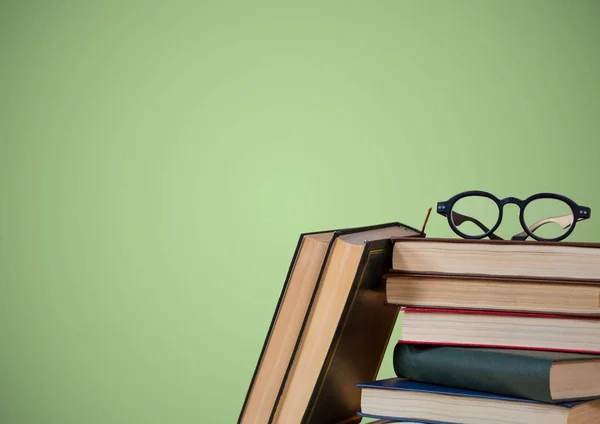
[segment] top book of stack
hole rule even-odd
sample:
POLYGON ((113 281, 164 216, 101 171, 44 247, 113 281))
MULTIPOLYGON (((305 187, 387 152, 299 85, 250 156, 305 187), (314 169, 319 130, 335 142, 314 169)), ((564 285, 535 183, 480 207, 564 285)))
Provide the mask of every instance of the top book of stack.
POLYGON ((394 240, 392 267, 394 272, 413 274, 469 276, 534 280, 552 280, 564 282, 581 282, 600 283, 600 243, 590 243, 518 241, 477 240, 421 238, 398 238, 394 240))

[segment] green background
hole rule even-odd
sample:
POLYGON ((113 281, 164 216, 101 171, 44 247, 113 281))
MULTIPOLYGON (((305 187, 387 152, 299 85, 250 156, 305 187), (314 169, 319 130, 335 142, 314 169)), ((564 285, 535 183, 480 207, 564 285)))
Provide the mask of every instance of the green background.
MULTIPOLYGON (((234 423, 237 417, 300 232, 399 221, 420 228, 428 207, 464 189, 484 189, 501 196, 523 197, 546 190, 562 193, 600 213, 599 175, 600 140, 600 1, 388 1, 288 2, 14 1, 0 1, 0 420, 1 424, 56 423, 234 423)), ((600 241, 600 217, 581 223, 570 240, 600 241)), ((453 236, 442 217, 433 214, 427 231, 432 236, 453 236)), ((499 234, 506 236, 518 227, 516 207, 510 206, 499 234)), ((387 354, 381 376, 390 376, 393 368, 387 354)))

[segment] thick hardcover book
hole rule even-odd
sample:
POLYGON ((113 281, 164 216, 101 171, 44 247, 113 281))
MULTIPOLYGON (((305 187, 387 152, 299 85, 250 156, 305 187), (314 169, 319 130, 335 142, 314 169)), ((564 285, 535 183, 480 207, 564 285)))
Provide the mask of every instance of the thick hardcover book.
POLYGON ((596 354, 600 354, 600 317, 507 312, 474 310, 457 310, 422 308, 401 308, 402 322, 401 342, 415 344, 425 344, 541 350, 596 354))
POLYGON ((397 228, 396 235, 425 236, 416 230, 400 223, 395 222, 378 225, 308 233, 301 234, 298 242, 278 301, 253 375, 238 419, 238 424, 263 424, 273 422, 276 408, 280 401, 284 387, 299 349, 301 336, 304 332, 311 309, 315 302, 323 273, 334 243, 339 237, 392 228, 397 228))
POLYGON ((492 349, 468 347, 428 346, 399 343, 395 347, 393 355, 393 364, 396 375, 401 378, 435 384, 554 403, 589 399, 600 396, 600 356, 560 352, 506 349, 492 349))
POLYGON ((361 411, 359 416, 403 422, 434 423, 439 424, 469 424, 494 423, 529 424, 535 423, 552 424, 586 424, 600 422, 600 399, 588 401, 552 404, 526 399, 413 381, 397 378, 388 379, 357 384, 361 391, 361 411))
POLYGON ((394 240, 393 263, 393 270, 400 272, 454 275, 492 276, 506 278, 522 278, 555 280, 565 282, 579 282, 600 283, 600 243, 547 242, 529 241, 449 239, 430 238, 407 240, 401 239, 394 240))
POLYGON ((272 415, 274 406, 283 383, 288 365, 291 360, 295 347, 321 272, 334 237, 341 230, 301 233, 271 322, 238 419, 238 424, 255 424, 266 423, 272 415))
POLYGON ((600 284, 580 284, 570 281, 555 281, 463 275, 459 276, 423 274, 395 273, 386 274, 386 293, 388 303, 409 307, 498 310, 540 313, 584 315, 600 315, 600 284))
POLYGON ((373 379, 377 374, 398 314, 398 308, 386 306, 382 276, 391 264, 391 236, 413 237, 422 235, 419 231, 400 224, 358 233, 339 235, 334 242, 324 268, 315 297, 300 338, 298 346, 274 413, 272 422, 280 424, 325 424, 358 421, 357 413, 360 407, 360 392, 355 385, 365 379, 373 379))

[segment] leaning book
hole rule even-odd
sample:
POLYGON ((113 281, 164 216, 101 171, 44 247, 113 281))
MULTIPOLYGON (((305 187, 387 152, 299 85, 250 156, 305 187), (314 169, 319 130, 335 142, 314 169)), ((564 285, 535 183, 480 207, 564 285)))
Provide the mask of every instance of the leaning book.
POLYGON ((403 224, 395 222, 378 225, 303 234, 299 240, 239 416, 238 424, 251 424, 315 422, 341 417, 355 421, 360 399, 355 384, 368 376, 375 375, 398 313, 395 308, 386 307, 381 276, 391 267, 391 237, 423 237, 422 232, 403 224), (349 365, 342 356, 355 346, 369 346, 361 350, 363 357, 349 365), (344 385, 353 388, 343 396, 337 396, 332 392, 341 383, 338 379, 344 379, 344 385))

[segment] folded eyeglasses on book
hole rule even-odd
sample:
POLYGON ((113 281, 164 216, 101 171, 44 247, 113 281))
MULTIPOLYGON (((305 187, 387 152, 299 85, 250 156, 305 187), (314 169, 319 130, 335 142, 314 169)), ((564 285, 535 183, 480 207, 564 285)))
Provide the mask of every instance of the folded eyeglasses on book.
POLYGON ((591 217, 591 211, 589 207, 579 205, 569 198, 555 193, 541 193, 535 194, 523 200, 513 197, 500 199, 488 192, 474 190, 460 193, 455 195, 448 200, 437 203, 437 213, 446 217, 451 228, 456 234, 465 239, 481 239, 487 237, 494 240, 503 240, 495 233, 503 219, 503 210, 506 205, 513 204, 519 207, 519 221, 523 231, 512 236, 511 240, 525 240, 529 237, 539 241, 560 241, 568 237, 574 230, 577 222, 591 217))

